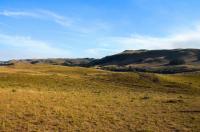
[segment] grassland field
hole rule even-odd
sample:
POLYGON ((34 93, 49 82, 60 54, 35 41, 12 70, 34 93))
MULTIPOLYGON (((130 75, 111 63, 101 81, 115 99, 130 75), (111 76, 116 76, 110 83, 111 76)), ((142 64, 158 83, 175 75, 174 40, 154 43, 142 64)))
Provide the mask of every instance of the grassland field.
POLYGON ((56 132, 80 131, 87 132, 127 132, 131 131, 135 132, 169 132, 178 131, 182 132, 187 131, 200 132, 200 73, 186 73, 169 75, 145 73, 127 72, 114 72, 95 69, 91 68, 71 67, 51 65, 45 65, 39 64, 35 65, 27 64, 17 64, 12 66, 0 67, 0 132, 10 132, 14 131, 21 132, 41 132, 45 131, 56 132))

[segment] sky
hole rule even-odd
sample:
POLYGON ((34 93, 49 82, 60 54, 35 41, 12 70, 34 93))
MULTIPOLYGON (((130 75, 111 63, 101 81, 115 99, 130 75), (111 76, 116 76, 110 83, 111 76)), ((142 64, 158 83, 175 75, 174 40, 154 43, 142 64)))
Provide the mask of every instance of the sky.
POLYGON ((124 50, 151 49, 164 49, 187 48, 200 48, 200 0, 0 0, 0 60, 39 58, 81 58, 85 57, 94 58, 100 58, 109 55, 121 52, 124 50))

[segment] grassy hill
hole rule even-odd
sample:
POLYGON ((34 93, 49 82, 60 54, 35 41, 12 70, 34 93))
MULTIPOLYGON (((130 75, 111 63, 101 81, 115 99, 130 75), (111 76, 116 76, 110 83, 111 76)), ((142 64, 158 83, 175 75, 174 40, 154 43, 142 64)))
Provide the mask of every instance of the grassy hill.
POLYGON ((55 65, 18 63, 16 65, 0 67, 0 131, 123 131, 194 131, 199 132, 200 128, 199 124, 200 120, 200 72, 169 75, 146 73, 124 72, 115 72, 100 70, 92 68, 71 67, 55 65))

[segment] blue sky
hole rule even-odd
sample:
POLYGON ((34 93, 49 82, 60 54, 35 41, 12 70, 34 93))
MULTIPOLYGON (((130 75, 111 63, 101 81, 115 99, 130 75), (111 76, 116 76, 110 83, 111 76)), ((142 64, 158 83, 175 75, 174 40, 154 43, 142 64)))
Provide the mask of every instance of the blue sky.
POLYGON ((139 49, 162 49, 185 48, 200 48, 200 0, 0 0, 0 60, 32 58, 67 58, 92 57, 99 58, 108 55, 120 52, 124 50, 130 49, 134 50, 139 49))

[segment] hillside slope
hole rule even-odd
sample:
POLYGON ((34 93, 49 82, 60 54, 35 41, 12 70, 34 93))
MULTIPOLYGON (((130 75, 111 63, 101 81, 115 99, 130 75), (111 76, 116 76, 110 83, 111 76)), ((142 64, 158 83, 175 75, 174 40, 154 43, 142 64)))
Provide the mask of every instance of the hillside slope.
POLYGON ((140 71, 154 72, 163 73, 175 73, 179 72, 196 71, 200 70, 200 50, 198 49, 176 49, 172 50, 127 50, 121 53, 110 56, 108 56, 98 60, 95 60, 89 63, 89 66, 98 66, 104 69, 108 69, 122 71, 135 71, 133 70, 140 71), (111 66, 113 67, 108 67, 111 66))

